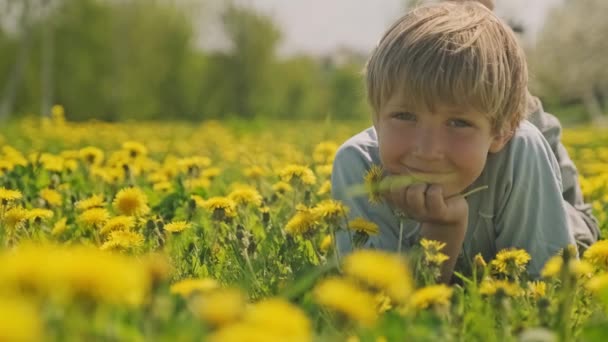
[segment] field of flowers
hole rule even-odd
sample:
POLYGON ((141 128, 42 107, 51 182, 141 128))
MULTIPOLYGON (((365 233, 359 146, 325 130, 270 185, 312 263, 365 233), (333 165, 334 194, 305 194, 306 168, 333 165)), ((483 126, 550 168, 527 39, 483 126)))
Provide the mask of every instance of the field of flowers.
MULTIPOLYGON (((51 119, 26 119, 0 127, 0 341, 83 340, 133 341, 148 340, 271 341, 572 341, 604 341, 608 333, 608 241, 597 242, 579 260, 569 248, 546 263, 542 280, 530 281, 524 272, 530 257, 524 250, 503 250, 492 261, 476 257, 471 275, 461 275, 459 285, 447 286, 435 283, 439 267, 446 259, 439 242, 422 240, 420 248, 403 255, 361 250, 342 257, 334 252, 332 237, 337 229, 349 229, 355 241, 363 241, 379 229, 374 223, 359 219, 347 222, 344 206, 329 199, 332 158, 339 144, 366 124, 274 122, 270 125, 208 122, 196 125, 183 123, 74 123, 65 120, 61 107, 55 108, 51 119)), ((608 130, 588 128, 565 130, 563 140, 581 172, 581 184, 605 235, 608 231, 608 130)))

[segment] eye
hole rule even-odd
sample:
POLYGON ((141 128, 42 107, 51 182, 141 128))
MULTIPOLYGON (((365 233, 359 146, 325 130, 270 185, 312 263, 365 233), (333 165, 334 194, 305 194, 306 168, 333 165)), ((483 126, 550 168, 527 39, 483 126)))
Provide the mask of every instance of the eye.
POLYGON ((474 125, 468 121, 460 119, 450 119, 448 123, 449 126, 452 127, 460 128, 471 127, 474 125))
POLYGON ((391 117, 399 120, 410 121, 415 121, 416 119, 416 115, 410 112, 396 112, 391 114, 391 117))

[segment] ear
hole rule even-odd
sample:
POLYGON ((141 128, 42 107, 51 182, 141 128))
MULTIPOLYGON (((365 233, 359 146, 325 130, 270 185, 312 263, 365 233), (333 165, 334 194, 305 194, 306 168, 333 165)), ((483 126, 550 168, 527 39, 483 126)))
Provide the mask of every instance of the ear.
POLYGON ((513 135, 515 131, 513 130, 503 130, 502 132, 498 134, 493 136, 489 150, 490 153, 496 153, 502 150, 507 143, 509 142, 513 135))

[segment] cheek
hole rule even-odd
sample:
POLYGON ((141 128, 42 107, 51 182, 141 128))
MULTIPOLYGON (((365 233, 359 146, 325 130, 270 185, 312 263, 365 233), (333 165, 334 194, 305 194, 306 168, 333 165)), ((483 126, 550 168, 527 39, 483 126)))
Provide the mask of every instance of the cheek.
POLYGON ((397 130, 388 128, 379 133, 378 138, 379 147, 381 160, 384 166, 390 171, 394 165, 399 164, 401 159, 408 153, 411 145, 410 139, 411 135, 403 131, 399 132, 397 130))
POLYGON ((487 148, 484 143, 476 140, 453 140, 449 146, 450 150, 449 154, 452 164, 456 166, 460 171, 462 177, 471 182, 479 176, 485 165, 487 154, 487 148))

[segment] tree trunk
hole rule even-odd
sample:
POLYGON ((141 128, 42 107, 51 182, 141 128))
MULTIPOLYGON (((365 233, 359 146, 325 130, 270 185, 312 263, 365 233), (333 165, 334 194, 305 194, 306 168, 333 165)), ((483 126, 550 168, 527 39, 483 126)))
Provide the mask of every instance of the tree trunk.
POLYGON ((583 94, 583 103, 588 114, 589 118, 592 123, 606 124, 608 121, 603 114, 602 110, 601 105, 592 87, 588 87, 583 94))
MULTIPOLYGON (((54 40, 54 34, 53 19, 51 15, 47 15, 47 29, 43 31, 41 51, 41 101, 40 116, 50 116, 51 108, 53 104, 54 88, 53 80, 54 40)), ((46 5, 48 10, 48 0, 46 5)))

